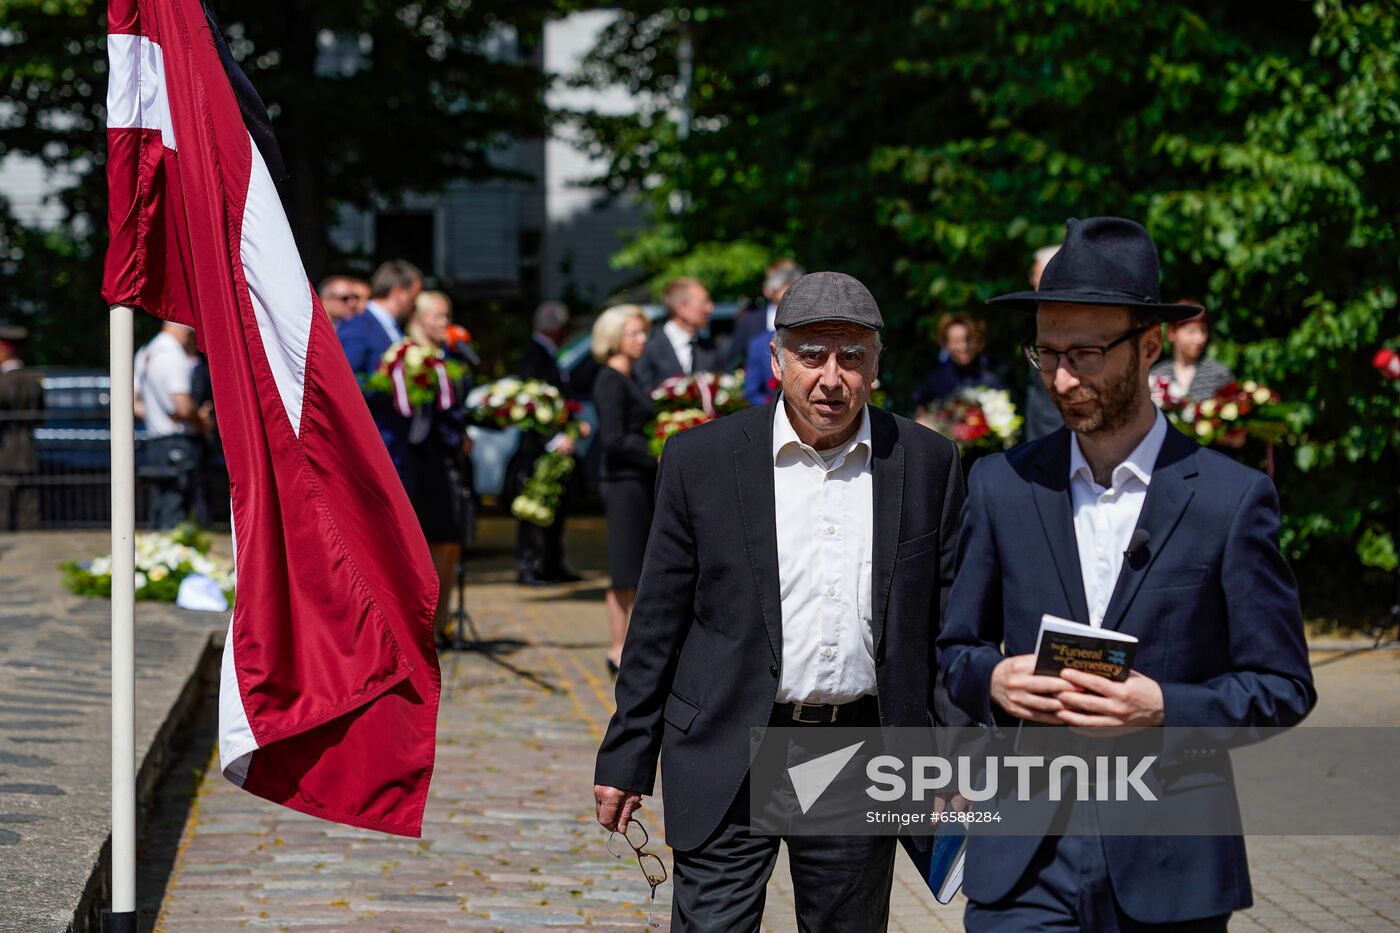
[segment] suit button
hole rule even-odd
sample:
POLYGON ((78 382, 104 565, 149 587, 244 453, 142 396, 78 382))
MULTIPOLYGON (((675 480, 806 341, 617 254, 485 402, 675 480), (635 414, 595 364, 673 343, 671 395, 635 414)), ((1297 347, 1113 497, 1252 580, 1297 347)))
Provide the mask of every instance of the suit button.
POLYGON ((770 665, 769 670, 771 676, 775 678, 779 677, 779 668, 775 665, 770 665))

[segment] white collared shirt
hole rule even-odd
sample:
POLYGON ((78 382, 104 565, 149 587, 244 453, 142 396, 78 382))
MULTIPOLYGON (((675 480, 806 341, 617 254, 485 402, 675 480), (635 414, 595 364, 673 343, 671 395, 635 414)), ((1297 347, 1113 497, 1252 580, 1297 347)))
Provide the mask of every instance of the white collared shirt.
POLYGON ((663 326, 663 330, 677 357, 685 374, 691 374, 693 370, 693 347, 692 342, 696 339, 696 335, 689 333, 673 320, 667 320, 663 326))
POLYGON ((175 395, 190 395, 192 390, 192 362, 184 346, 174 335, 162 330, 147 344, 140 349, 135 357, 133 378, 135 394, 141 399, 144 411, 143 419, 147 433, 152 437, 163 437, 193 433, 193 427, 175 419, 175 395))
POLYGON ((789 420, 785 402, 775 405, 773 441, 777 545, 783 660, 777 702, 846 703, 876 692, 871 598, 873 531, 872 443, 868 409, 863 410, 857 433, 837 450, 820 453, 799 440, 789 420))
POLYGON ((1070 434, 1070 481, 1074 528, 1084 589, 1092 626, 1101 626, 1120 573, 1124 557, 1137 523, 1168 428, 1165 418, 1159 411, 1153 426, 1127 458, 1113 470, 1110 488, 1101 487, 1094 481, 1092 471, 1082 453, 1076 435, 1070 434))
POLYGON ((366 306, 366 311, 371 314, 389 336, 392 342, 396 343, 402 340, 404 335, 397 321, 389 312, 376 302, 371 300, 366 306))

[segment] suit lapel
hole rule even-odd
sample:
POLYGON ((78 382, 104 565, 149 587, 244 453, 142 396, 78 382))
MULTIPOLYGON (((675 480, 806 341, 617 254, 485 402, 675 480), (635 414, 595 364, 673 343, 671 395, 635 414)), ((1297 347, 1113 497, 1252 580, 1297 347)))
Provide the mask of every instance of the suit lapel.
POLYGON ((656 345, 657 362, 661 372, 683 374, 684 370, 672 344, 663 327, 658 327, 652 340, 656 345))
POLYGON ((1036 508, 1073 620, 1088 624, 1089 616, 1073 523, 1072 503, 1069 488, 1070 431, 1061 429, 1043 443, 1037 459, 1037 481, 1032 484, 1036 508))
POLYGON ((884 631, 903 514, 902 494, 904 486, 905 452, 897 437, 897 431, 891 419, 882 411, 872 407, 867 409, 871 419, 873 532, 871 588, 876 597, 872 625, 873 644, 879 647, 884 631))
POLYGON ((781 603, 777 552, 776 519, 772 430, 774 407, 770 404, 762 408, 746 430, 749 443, 733 451, 738 501, 752 575, 774 660, 781 663, 782 654, 781 603))
POLYGON ((1114 590, 1105 613, 1104 627, 1116 630, 1120 627, 1135 595, 1166 542, 1177 526, 1194 492, 1188 480, 1198 474, 1195 456, 1200 449, 1196 442, 1179 431, 1169 427, 1156 463, 1136 528, 1147 532, 1149 536, 1145 549, 1147 555, 1136 560, 1125 558, 1114 590))

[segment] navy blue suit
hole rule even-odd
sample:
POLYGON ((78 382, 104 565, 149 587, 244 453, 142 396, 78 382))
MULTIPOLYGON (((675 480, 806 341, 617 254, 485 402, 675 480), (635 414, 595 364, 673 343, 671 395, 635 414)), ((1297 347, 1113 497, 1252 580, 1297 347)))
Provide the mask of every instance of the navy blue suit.
MULTIPOLYGON (((1279 511, 1275 490, 1268 478, 1169 429, 1154 470, 1137 527, 1149 533, 1145 559, 1124 561, 1103 625, 1140 638, 1134 668, 1162 685, 1166 726, 1290 727, 1304 718, 1315 702, 1296 585, 1278 547, 1279 511)), ((1005 657, 1032 653, 1042 613, 1090 622, 1076 545, 1069 485, 1070 433, 1062 429, 1006 453, 980 460, 973 469, 959 542, 958 569, 937 651, 951 699, 979 723, 1008 725, 1016 721, 990 701, 991 670, 1005 657)), ((1253 903, 1242 836, 1106 836, 1094 855, 1106 869, 1105 885, 1122 914, 1139 924, 1175 923, 1222 916, 1253 903)), ((964 890, 977 905, 1005 904, 1044 881, 1044 838, 975 836, 968 845, 964 890)))
MULTIPOLYGON (((357 380, 363 385, 364 380, 377 369, 384 354, 393 344, 394 340, 372 313, 367 312, 342 321, 336 333, 357 380)), ((397 413, 389 396, 375 395, 367 399, 369 408, 396 469, 401 469, 404 454, 407 449, 410 420, 397 413)))

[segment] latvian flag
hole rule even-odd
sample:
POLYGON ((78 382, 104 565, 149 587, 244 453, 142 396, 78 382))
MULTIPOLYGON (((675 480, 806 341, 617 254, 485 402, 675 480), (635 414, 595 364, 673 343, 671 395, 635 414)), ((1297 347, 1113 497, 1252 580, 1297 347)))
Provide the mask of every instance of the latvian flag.
POLYGON ((275 151, 266 111, 229 54, 215 21, 198 0, 109 0, 108 172, 111 240, 104 277, 103 298, 194 327, 208 359, 231 484, 237 595, 223 658, 219 715, 220 765, 226 777, 258 796, 325 819, 402 835, 418 836, 433 765, 440 682, 432 626, 438 587, 424 537, 332 329, 301 263, 267 163, 275 151))

